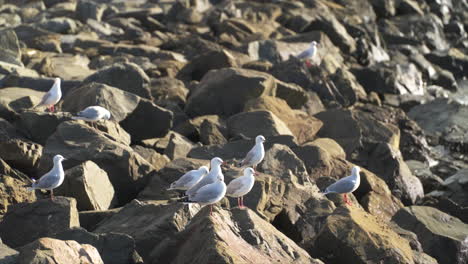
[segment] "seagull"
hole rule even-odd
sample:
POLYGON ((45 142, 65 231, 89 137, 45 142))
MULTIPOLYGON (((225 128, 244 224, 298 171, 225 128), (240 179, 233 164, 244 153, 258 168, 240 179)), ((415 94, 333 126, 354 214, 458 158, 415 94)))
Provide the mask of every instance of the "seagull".
POLYGON ((226 196, 233 197, 237 197, 238 199, 238 204, 239 208, 243 208, 244 207, 243 202, 243 196, 250 192, 253 187, 255 181, 255 177, 256 173, 252 168, 249 167, 244 169, 244 176, 242 176, 231 181, 227 186, 226 196))
POLYGON ((62 95, 61 88, 61 82, 60 78, 55 78, 54 83, 50 90, 43 96, 40 103, 33 108, 36 108, 42 106, 47 106, 49 112, 53 112, 56 110, 55 109, 54 105, 60 101, 62 95))
POLYGON ((173 182, 167 190, 184 190, 184 191, 189 189, 200 181, 203 177, 209 173, 209 170, 207 166, 201 166, 199 169, 195 170, 191 170, 183 175, 178 180, 173 182))
POLYGON ((301 59, 305 59, 306 65, 309 67, 311 67, 311 62, 312 58, 316 55, 317 51, 317 47, 320 44, 315 41, 312 41, 310 44, 309 48, 297 55, 296 58, 301 59))
POLYGON ((62 165, 62 161, 66 159, 61 155, 55 155, 53 159, 54 164, 52 169, 47 173, 42 176, 38 181, 33 180, 32 186, 27 189, 31 191, 35 189, 41 189, 50 190, 51 194, 51 199, 54 200, 53 189, 57 188, 63 183, 64 179, 64 171, 62 165))
POLYGON ((334 183, 326 188, 324 193, 322 194, 335 193, 339 193, 344 195, 344 199, 347 204, 351 206, 351 204, 347 197, 347 194, 353 192, 359 187, 360 183, 360 167, 356 166, 354 166, 352 170, 352 175, 343 178, 334 183))
POLYGON ((263 144, 266 140, 264 136, 260 135, 258 135, 255 140, 255 144, 253 148, 248 152, 244 159, 240 162, 240 166, 243 167, 248 166, 252 166, 255 170, 257 165, 262 161, 265 155, 265 152, 263 144))
POLYGON ((186 191, 186 195, 190 197, 194 195, 194 193, 204 186, 215 182, 218 178, 224 181, 224 176, 222 172, 221 165, 224 163, 222 159, 218 157, 216 157, 211 160, 210 165, 211 165, 211 169, 207 175, 196 184, 186 191))
POLYGON ((224 182, 224 177, 219 175, 212 183, 203 186, 189 195, 184 199, 179 201, 191 203, 197 203, 201 205, 210 205, 210 215, 212 215, 212 209, 213 205, 221 200, 225 196, 226 192, 226 185, 224 182))
POLYGON ((111 116, 110 112, 106 109, 100 106, 90 106, 77 113, 77 115, 72 117, 72 119, 77 120, 83 120, 91 122, 95 122, 101 120, 109 120, 111 116))

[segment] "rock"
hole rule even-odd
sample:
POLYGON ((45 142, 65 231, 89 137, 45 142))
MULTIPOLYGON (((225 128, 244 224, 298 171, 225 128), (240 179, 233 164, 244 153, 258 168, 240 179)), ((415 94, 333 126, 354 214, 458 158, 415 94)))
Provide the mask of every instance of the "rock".
POLYGON ((271 112, 267 111, 259 110, 260 111, 245 112, 237 114, 232 116, 227 120, 227 124, 228 132, 231 137, 242 135, 252 138, 254 138, 258 135, 262 135, 267 138, 272 136, 283 135, 293 135, 293 134, 283 121, 282 121, 271 112), (262 124, 262 126, 258 126, 257 124, 262 124))
POLYGON ((189 153, 193 146, 193 143, 189 141, 189 140, 182 136, 177 133, 172 133, 169 139, 169 141, 167 147, 164 151, 164 154, 171 160, 178 158, 181 158, 186 157, 187 153, 189 153))
POLYGON ((266 151, 265 156, 263 162, 259 164, 260 171, 264 172, 264 173, 278 177, 289 177, 291 173, 298 178, 300 183, 304 184, 305 181, 309 181, 307 171, 302 160, 298 158, 290 148, 286 146, 278 144, 274 144, 271 148, 266 151))
POLYGON ((58 34, 47 31, 30 25, 20 25, 16 27, 15 26, 14 30, 18 38, 18 40, 24 42, 28 48, 39 49, 37 50, 59 53, 63 52, 60 45, 60 35, 58 34))
POLYGON ((139 145, 135 145, 131 148, 135 151, 146 160, 154 167, 156 171, 158 171, 163 168, 166 164, 170 162, 169 158, 165 155, 164 154, 160 154, 156 151, 154 149, 148 148, 139 145))
POLYGON ((365 90, 357 80, 355 76, 352 73, 345 69, 338 69, 334 74, 329 77, 334 86, 338 91, 333 91, 330 97, 334 99, 344 106, 350 106, 355 104, 358 100, 366 98, 367 95, 365 90))
POLYGON ((25 173, 33 175, 37 173, 38 166, 43 153, 43 147, 38 144, 23 138, 10 138, 6 140, 0 140, 0 158, 7 162, 11 166, 25 173))
POLYGON ((366 90, 368 92, 374 91, 380 94, 386 93, 395 94, 405 94, 424 95, 424 90, 422 76, 420 72, 413 63, 382 62, 365 68, 353 68, 352 71, 359 82, 366 90))
POLYGON ((332 163, 334 158, 339 158, 344 160, 346 158, 346 154, 339 144, 335 141, 329 138, 319 138, 315 140, 296 147, 292 149, 297 156, 303 161, 306 168, 308 172, 315 176, 315 175, 319 176, 321 173, 320 167, 328 168, 333 167, 332 163))
POLYGON ((63 184, 56 189, 56 194, 75 198, 77 201, 77 207, 79 211, 90 210, 105 210, 113 207, 117 202, 114 193, 114 189, 108 177, 107 173, 92 161, 87 161, 83 163, 65 171, 66 176, 63 184))
POLYGON ((16 120, 19 116, 19 112, 25 109, 31 108, 39 103, 44 93, 38 92, 30 89, 22 88, 10 87, 6 88, 0 89, 0 117, 12 121, 16 120))
POLYGON ((118 207, 120 208, 109 209, 111 210, 97 211, 83 211, 79 212, 80 226, 84 228, 89 231, 91 231, 95 229, 99 223, 105 219, 110 217, 120 211, 122 207, 118 207))
POLYGON ((49 76, 56 76, 62 79, 69 80, 74 80, 83 81, 87 77, 96 71, 89 69, 88 65, 90 61, 87 57, 79 55, 57 54, 57 55, 45 57, 40 63, 38 71, 49 76))
POLYGON ((374 9, 377 15, 382 18, 383 17, 390 17, 395 15, 396 11, 395 5, 396 5, 395 1, 393 0, 386 0, 382 1, 378 0, 369 0, 370 3, 374 9))
POLYGON ((201 126, 204 121, 207 120, 212 123, 216 124, 217 127, 223 135, 223 136, 227 136, 227 130, 225 122, 217 115, 203 115, 205 116, 200 116, 180 122, 180 124, 174 127, 174 131, 175 131, 185 136, 195 142, 201 140, 201 126))
POLYGON ((210 51, 206 53, 201 54, 193 59, 187 64, 182 68, 177 77, 182 80, 187 81, 195 80, 199 81, 203 78, 205 74, 211 70, 215 70, 225 68, 233 67, 237 67, 237 63, 235 58, 229 51, 225 50, 219 51, 210 51))
POLYGON ((443 180, 438 176, 432 173, 429 167, 424 163, 420 161, 412 160, 408 160, 404 162, 408 165, 408 166, 414 176, 415 176, 420 180, 423 185, 423 190, 424 188, 425 193, 430 193, 430 192, 440 188, 442 186, 443 180))
POLYGON ((64 17, 56 17, 51 19, 37 24, 38 27, 47 31, 48 31, 61 34, 72 34, 76 33, 78 25, 77 25, 76 21, 70 18, 64 17))
POLYGON ((322 263, 321 261, 313 259, 302 249, 291 240, 277 230, 270 224, 258 216, 251 210, 241 210, 235 209, 230 212, 222 210, 217 210, 212 217, 206 217, 207 209, 197 215, 183 231, 165 240, 151 252, 151 263, 159 263, 163 261, 182 263, 190 263, 186 256, 190 256, 198 261, 205 263, 223 263, 227 262, 254 263, 270 262, 281 263, 322 263))
POLYGON ((412 206, 403 208, 392 218, 399 226, 405 229, 409 229, 416 233, 425 252, 437 259, 441 263, 465 263, 467 259, 466 250, 463 250, 467 247, 468 225, 462 222, 458 219, 433 208, 425 206, 412 206))
MULTIPOLYGON (((28 88, 37 91, 48 92, 52 86, 54 82, 54 78, 40 77, 36 74, 34 77, 34 75, 26 74, 22 73, 21 75, 11 74, 6 77, 2 80, 4 87, 19 87, 28 88)), ((70 89, 80 84, 80 81, 70 80, 61 80, 61 88, 63 95, 67 94, 70 89)), ((20 90, 22 95, 26 94, 30 95, 32 93, 27 90, 20 90)), ((43 94, 37 97, 37 101, 34 105, 40 102, 43 94)))
POLYGON ((449 177, 443 181, 442 185, 444 188, 444 196, 449 199, 458 204, 463 205, 468 204, 468 196, 465 191, 468 186, 468 169, 460 169, 457 173, 449 177))
POLYGON ((0 33, 0 45, 1 49, 0 54, 0 61, 2 61, 7 63, 14 64, 18 66, 23 67, 23 63, 21 61, 21 53, 19 43, 15 31, 11 30, 2 30, 0 33))
POLYGON ((20 114, 20 118, 18 121, 18 127, 22 129, 28 137, 42 145, 44 145, 48 137, 54 133, 58 125, 63 122, 71 120, 71 114, 63 112, 52 113, 48 112, 24 111, 20 114))
POLYGON ((102 221, 94 231, 96 233, 105 233, 117 230, 121 233, 129 235, 135 239, 136 245, 136 249, 147 263, 149 255, 152 249, 167 238, 173 237, 178 232, 183 230, 185 226, 199 210, 199 206, 195 205, 188 207, 180 203, 165 205, 149 201, 145 202, 134 200, 116 214, 109 218, 102 221))
POLYGON ((440 140, 442 144, 446 145, 456 150, 461 151, 466 148, 467 143, 464 136, 468 130, 468 123, 463 121, 468 117, 468 107, 453 100, 445 98, 438 98, 428 103, 416 106, 409 111, 408 116, 417 122, 428 136, 435 138, 440 140))
POLYGON ((87 263, 92 264, 102 264, 104 263, 95 247, 87 244, 82 245, 72 240, 64 241, 46 237, 48 238, 41 238, 21 248, 17 260, 19 264, 24 264, 29 263, 33 264, 42 263, 51 263, 50 260, 57 264, 66 263, 72 263, 83 264, 87 263))
POLYGON ((279 80, 276 80, 277 86, 276 97, 280 98, 286 101, 291 108, 295 109, 299 109, 306 104, 309 98, 305 90, 300 86, 293 83, 289 83, 283 82, 279 80))
POLYGON ((150 83, 150 79, 142 69, 137 65, 133 63, 124 63, 120 64, 115 64, 111 66, 101 69, 95 73, 89 76, 83 80, 83 84, 87 84, 92 82, 96 82, 104 84, 115 87, 127 92, 132 93, 144 98, 152 99, 151 92, 149 88, 150 83))
POLYGON ((421 205, 428 206, 435 208, 443 212, 453 216, 460 219, 461 220, 465 223, 468 223, 468 207, 460 205, 449 199, 442 196, 438 196, 438 197, 431 196, 430 192, 425 198, 422 203, 421 205))
POLYGON ((6 214, 8 206, 19 203, 26 202, 33 202, 37 200, 35 193, 27 190, 24 186, 31 183, 28 177, 24 174, 12 168, 6 163, 0 159, 0 194, 3 199, 0 202, 0 214, 6 214))
POLYGON ((436 51, 426 54, 425 53, 425 58, 431 62, 452 73, 457 78, 464 76, 464 72, 468 69, 468 57, 460 50, 455 48, 451 48, 451 49, 436 51))
POLYGON ((393 263, 413 263, 413 253, 408 242, 393 231, 384 223, 380 221, 373 216, 366 213, 358 208, 350 207, 338 207, 327 219, 321 231, 317 236, 313 247, 309 249, 312 256, 320 258, 331 264, 336 263, 350 262, 355 263, 365 263, 377 259, 384 259, 393 263), (327 245, 342 245, 339 247, 330 247, 327 245))
POLYGON ((227 141, 223 132, 218 123, 213 122, 207 119, 205 119, 202 123, 200 127, 200 142, 201 142, 205 145, 212 145, 225 144, 227 141))
POLYGON ((186 99, 189 92, 184 83, 177 79, 169 77, 165 77, 163 78, 153 79, 150 86, 151 92, 152 98, 153 96, 155 102, 159 104, 167 101, 168 100, 173 102, 181 106, 185 105, 186 99))
POLYGON ((60 153, 68 159, 65 165, 65 169, 75 166, 85 161, 90 160, 94 162, 107 173, 116 193, 119 204, 123 204, 133 199, 140 190, 146 185, 148 174, 155 169, 145 160, 128 146, 109 139, 106 135, 87 126, 82 125, 75 121, 67 121, 58 126, 55 133, 48 138, 44 151, 45 159, 50 158, 57 153, 60 153))
POLYGON ((119 89, 105 85, 96 83, 91 83, 74 89, 65 97, 62 105, 64 110, 71 112, 77 112, 82 110, 90 105, 99 105, 109 110, 112 116, 111 119, 117 121, 128 132, 132 135, 132 140, 137 141, 148 138, 161 137, 166 135, 172 125, 172 120, 173 116, 171 112, 154 104, 150 101, 119 89), (158 126, 148 126, 147 123, 158 123, 158 126), (81 100, 75 100, 78 96, 81 100), (141 121, 146 119, 146 123, 141 121))
POLYGON ((17 260, 18 255, 18 251, 15 250, 10 248, 6 245, 2 243, 0 243, 0 263, 5 264, 14 264, 18 263, 17 260))
POLYGON ((259 97, 263 95, 273 95, 276 88, 273 76, 267 74, 251 70, 228 68, 209 71, 200 81, 196 88, 192 92, 187 101, 185 111, 191 116, 197 116, 211 114, 217 114, 223 116, 230 116, 242 111, 247 100, 253 98, 259 97))
POLYGON ((249 100, 246 105, 244 111, 248 112, 258 110, 264 110, 269 111, 283 121, 294 135, 299 143, 307 142, 313 139, 322 125, 321 121, 313 117, 308 116, 307 114, 299 110, 292 110, 287 103, 283 99, 268 96, 264 96, 255 99, 249 100))
POLYGON ((39 200, 33 203, 21 203, 10 206, 7 212, 0 223, 0 235, 6 244, 14 248, 30 243, 39 238, 52 235, 63 231, 75 226, 79 226, 78 213, 76 207, 76 200, 72 198, 56 197, 55 201, 48 199, 39 200), (20 229, 15 227, 21 226, 20 229), (26 215, 29 217, 24 217, 26 215))
POLYGON ((100 21, 104 13, 105 9, 105 5, 96 3, 97 2, 86 0, 79 0, 76 6, 76 9, 75 14, 77 18, 83 22, 85 22, 89 19, 93 19, 99 21, 100 21))
POLYGON ((75 227, 58 234, 54 235, 54 238, 62 240, 73 240, 81 244, 86 244, 94 246, 99 253, 104 263, 123 264, 135 264, 139 263, 139 256, 136 251, 134 239, 128 235, 119 233, 111 233, 97 234, 86 231, 83 228, 75 227))

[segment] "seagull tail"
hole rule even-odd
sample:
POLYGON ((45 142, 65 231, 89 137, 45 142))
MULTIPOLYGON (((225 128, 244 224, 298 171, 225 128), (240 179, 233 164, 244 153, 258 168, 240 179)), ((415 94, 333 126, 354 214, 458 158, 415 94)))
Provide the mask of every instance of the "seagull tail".
POLYGON ((78 116, 72 116, 71 118, 74 120, 82 120, 82 118, 78 116))

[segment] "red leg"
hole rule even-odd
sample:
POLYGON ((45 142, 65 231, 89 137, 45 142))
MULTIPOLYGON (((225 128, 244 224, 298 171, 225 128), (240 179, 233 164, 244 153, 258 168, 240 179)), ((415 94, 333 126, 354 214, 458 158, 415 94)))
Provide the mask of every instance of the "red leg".
POLYGON ((55 106, 53 104, 51 107, 51 111, 54 112, 55 112, 55 106))
POLYGON ((347 194, 344 194, 344 199, 346 204, 351 205, 352 205, 347 196, 347 194))
POLYGON ((240 197, 241 201, 241 208, 244 208, 243 200, 243 196, 240 197))
POLYGON ((305 62, 307 67, 310 68, 312 65, 309 59, 308 58, 305 62))

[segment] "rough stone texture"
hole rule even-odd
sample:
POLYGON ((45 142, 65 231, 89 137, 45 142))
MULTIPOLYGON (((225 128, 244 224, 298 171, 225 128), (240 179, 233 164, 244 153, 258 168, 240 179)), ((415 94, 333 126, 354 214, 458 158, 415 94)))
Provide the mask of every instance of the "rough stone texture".
POLYGON ((78 212, 76 208, 76 200, 72 198, 57 197, 54 201, 47 199, 39 200, 33 203, 21 203, 10 206, 7 212, 0 223, 0 235, 3 241, 8 245, 15 248, 31 242, 39 238, 51 235, 66 230, 71 227, 79 226, 78 212), (20 225, 22 228, 15 228, 20 225))
POLYGON ((56 194, 70 197, 74 197, 77 201, 77 207, 79 211, 88 210, 105 210, 113 207, 117 202, 112 184, 109 180, 107 173, 92 161, 87 161, 65 171, 66 176, 64 182, 56 190, 56 194))
POLYGON ((241 134, 247 137, 254 138, 258 135, 262 135, 267 138, 272 136, 283 135, 293 135, 293 134, 286 124, 277 117, 272 112, 268 111, 260 110, 256 110, 258 111, 246 112, 241 113, 231 116, 227 121, 228 134, 232 137, 241 135, 241 134), (261 126, 258 124, 262 124, 261 126))
POLYGON ((464 223, 458 219, 433 208, 425 206, 412 206, 403 208, 397 212, 393 219, 402 228, 410 230, 416 234, 425 252, 437 259, 441 263, 451 263, 458 264, 465 263, 468 258, 467 252, 468 244, 468 224, 464 223))
POLYGON ((127 234, 134 238, 137 250, 147 262, 151 250, 165 239, 174 236, 177 232, 182 231, 185 226, 199 210, 199 205, 192 205, 189 207, 183 204, 172 204, 166 205, 148 201, 143 203, 135 199, 116 214, 100 223, 94 231, 96 233, 101 233, 114 232, 114 230, 119 230, 119 233, 127 234))
POLYGON ((163 261, 169 261, 175 263, 192 263, 193 261, 205 263, 261 263, 266 262, 271 263, 311 263, 318 264, 323 262, 311 258, 304 250, 283 234, 278 231, 270 224, 258 216, 253 211, 235 209, 230 212, 216 209, 212 217, 207 216, 209 208, 206 208, 194 218, 185 230, 165 240, 151 252, 151 263, 159 263, 163 261))
POLYGON ((238 113, 242 111, 247 100, 253 98, 259 97, 263 95, 274 95, 276 88, 276 83, 271 75, 251 70, 228 68, 217 70, 211 70, 202 78, 197 86, 187 100, 186 111, 190 116, 195 116, 211 114, 218 114, 222 116, 229 116, 238 113))
POLYGON ((95 130, 87 126, 82 125, 75 121, 68 121, 59 125, 56 131, 47 141, 44 153, 44 158, 52 158, 56 153, 60 153, 68 159, 65 164, 65 169, 79 164, 90 159, 106 172, 115 190, 119 204, 123 204, 134 198, 141 189, 145 186, 148 174, 155 169, 150 164, 130 147, 109 139, 106 135, 95 130))
POLYGON ((340 207, 335 210, 333 214, 328 217, 322 229, 315 239, 315 244, 310 250, 312 256, 319 257, 329 264, 350 262, 355 263, 367 263, 379 260, 384 260, 390 263, 413 263, 413 253, 408 242, 397 234, 388 228, 386 224, 380 221, 374 217, 357 208, 350 207, 348 208, 340 207), (330 247, 329 244, 336 245, 336 247, 330 247))
POLYGON ((71 120, 71 114, 61 112, 57 113, 43 112, 27 111, 21 112, 20 118, 18 122, 18 126, 33 140, 38 143, 44 145, 48 137, 53 134, 58 125, 63 122, 71 120))
POLYGON ((95 247, 87 244, 80 244, 77 242, 72 240, 64 241, 51 238, 41 238, 21 248, 17 260, 19 264, 29 264, 52 263, 63 264, 67 263, 72 264, 104 264, 104 263, 95 247))
POLYGON ((125 234, 113 232, 111 233, 97 234, 89 232, 82 228, 75 227, 53 236, 56 238, 62 240, 73 240, 81 244, 88 244, 94 246, 99 253, 104 263, 121 264, 136 264, 142 261, 135 249, 135 242, 133 238, 125 234))
POLYGON ((30 89, 24 88, 12 87, 0 89, 0 117, 1 117, 7 120, 12 121, 19 117, 19 111, 30 108, 38 104, 44 94, 44 93, 30 89))
POLYGON ((13 264, 17 263, 18 251, 15 250, 10 248, 6 245, 2 243, 0 243, 0 263, 3 264, 13 264))

